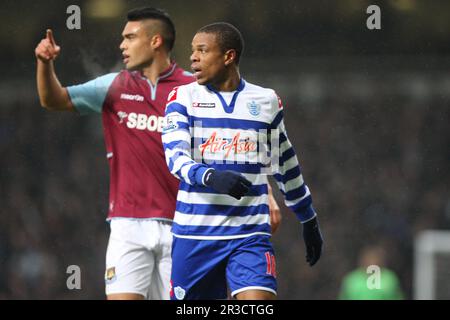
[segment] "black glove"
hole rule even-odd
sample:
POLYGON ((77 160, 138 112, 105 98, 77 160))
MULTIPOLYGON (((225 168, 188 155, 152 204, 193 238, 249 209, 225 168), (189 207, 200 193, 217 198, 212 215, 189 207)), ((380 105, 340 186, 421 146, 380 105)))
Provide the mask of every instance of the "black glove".
POLYGON ((223 171, 210 169, 206 172, 205 181, 205 185, 209 186, 220 193, 227 194, 239 200, 243 196, 249 191, 251 184, 244 176, 237 172, 233 171, 223 171))
POLYGON ((323 243, 323 239, 320 230, 318 222, 317 217, 315 217, 307 222, 303 223, 303 236, 306 247, 306 260, 311 267, 318 261, 321 255, 323 243))

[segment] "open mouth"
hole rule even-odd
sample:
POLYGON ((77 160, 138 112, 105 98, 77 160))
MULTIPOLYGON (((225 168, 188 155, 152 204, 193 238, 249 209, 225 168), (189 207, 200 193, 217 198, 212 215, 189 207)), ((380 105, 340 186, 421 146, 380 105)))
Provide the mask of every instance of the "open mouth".
POLYGON ((191 66, 191 68, 193 72, 194 77, 198 78, 197 79, 199 78, 201 74, 201 70, 200 68, 195 66, 191 66))

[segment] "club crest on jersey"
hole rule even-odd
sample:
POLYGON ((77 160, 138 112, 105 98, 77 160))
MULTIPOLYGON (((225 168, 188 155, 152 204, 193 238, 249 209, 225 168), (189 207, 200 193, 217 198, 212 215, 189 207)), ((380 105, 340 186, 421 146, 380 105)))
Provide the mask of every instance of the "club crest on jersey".
POLYGON ((185 296, 185 290, 179 286, 178 286, 174 288, 175 297, 179 300, 183 300, 185 296))
POLYGON ((251 115, 256 116, 258 116, 260 113, 261 105, 256 103, 255 101, 250 102, 252 103, 247 103, 247 106, 251 115))
POLYGON ((115 267, 110 267, 112 268, 108 268, 105 272, 105 280, 108 284, 109 283, 113 282, 116 278, 116 276, 115 267))
POLYGON ((215 108, 215 103, 207 103, 193 102, 192 106, 195 108, 215 108))
POLYGON ((120 111, 117 114, 117 115, 119 118, 119 123, 123 123, 123 120, 129 115, 126 112, 120 111))

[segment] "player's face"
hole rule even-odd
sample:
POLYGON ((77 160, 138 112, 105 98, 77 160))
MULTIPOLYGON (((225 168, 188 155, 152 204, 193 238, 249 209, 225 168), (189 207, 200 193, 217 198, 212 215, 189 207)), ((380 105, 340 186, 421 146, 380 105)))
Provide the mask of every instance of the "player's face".
POLYGON ((226 80, 225 64, 226 56, 219 46, 215 34, 207 33, 197 33, 194 37, 192 43, 192 53, 190 58, 192 63, 191 66, 198 83, 202 85, 220 83, 226 80))
POLYGON ((120 46, 122 52, 124 64, 128 70, 138 70, 150 65, 152 63, 154 51, 151 45, 151 37, 148 33, 148 28, 145 24, 145 22, 139 21, 131 21, 126 24, 122 34, 123 40, 120 46))

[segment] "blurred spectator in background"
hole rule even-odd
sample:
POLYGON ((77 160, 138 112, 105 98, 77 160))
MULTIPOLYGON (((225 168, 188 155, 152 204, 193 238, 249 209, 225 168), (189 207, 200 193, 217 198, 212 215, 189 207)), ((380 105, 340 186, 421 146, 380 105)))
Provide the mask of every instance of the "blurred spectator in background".
POLYGON ((386 267, 386 257, 384 248, 380 246, 375 245, 366 247, 361 252, 359 258, 359 266, 356 270, 352 271, 345 276, 342 282, 341 290, 339 295, 339 299, 344 300, 400 300, 404 297, 397 274, 386 267), (375 278, 379 276, 379 280, 375 278))

